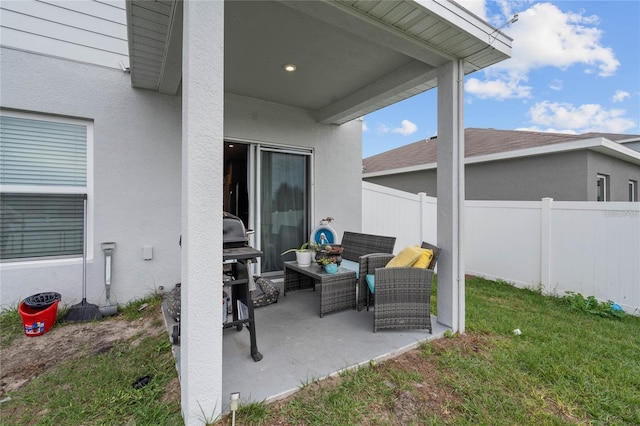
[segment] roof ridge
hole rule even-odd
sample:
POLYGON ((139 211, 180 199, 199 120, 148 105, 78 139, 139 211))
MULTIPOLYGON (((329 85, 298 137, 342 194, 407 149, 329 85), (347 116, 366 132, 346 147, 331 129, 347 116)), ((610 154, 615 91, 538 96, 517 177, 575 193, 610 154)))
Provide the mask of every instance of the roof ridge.
POLYGON ((486 130, 498 132, 513 133, 526 133, 540 135, 547 135, 565 137, 578 137, 582 135, 574 133, 552 132, 546 132, 537 130, 517 129, 510 130, 510 129, 481 128, 466 128, 465 130, 486 130))

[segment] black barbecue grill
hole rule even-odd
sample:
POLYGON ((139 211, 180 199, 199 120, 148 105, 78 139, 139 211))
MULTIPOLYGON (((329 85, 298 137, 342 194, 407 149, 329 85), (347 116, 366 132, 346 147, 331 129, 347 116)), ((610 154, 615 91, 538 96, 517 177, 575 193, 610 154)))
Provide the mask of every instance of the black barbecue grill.
POLYGON ((249 235, 253 231, 247 231, 241 219, 234 215, 224 211, 223 216, 223 262, 231 266, 232 280, 223 282, 225 286, 230 286, 232 303, 232 321, 223 323, 223 328, 237 327, 239 332, 245 324, 250 333, 251 349, 251 356, 256 362, 261 360, 263 356, 257 349, 255 324, 250 285, 252 274, 250 267, 250 262, 261 256, 261 251, 249 246, 249 235), (238 307, 239 300, 247 307, 247 318, 240 318, 238 307))
MULTIPOLYGON (((230 269, 230 273, 233 278, 222 283, 226 287, 230 287, 232 303, 232 321, 223 322, 223 328, 236 327, 239 332, 245 325, 250 333, 250 353, 255 362, 260 361, 263 357, 257 348, 254 314, 250 285, 252 274, 250 270, 250 262, 263 255, 261 251, 249 246, 249 235, 253 231, 247 231, 241 219, 227 212, 223 212, 223 263, 230 269), (241 318, 238 306, 238 300, 247 307, 247 318, 241 318)), ((180 324, 174 326, 173 335, 173 342, 178 345, 180 333, 180 324)))

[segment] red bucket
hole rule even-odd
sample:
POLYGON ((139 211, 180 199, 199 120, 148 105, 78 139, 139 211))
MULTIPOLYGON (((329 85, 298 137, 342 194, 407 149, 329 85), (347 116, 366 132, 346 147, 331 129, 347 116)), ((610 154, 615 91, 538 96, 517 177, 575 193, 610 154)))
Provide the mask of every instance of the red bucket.
POLYGON ((56 321, 59 300, 55 300, 51 305, 43 309, 35 309, 29 306, 23 301, 20 303, 18 311, 22 318, 25 334, 30 337, 42 335, 49 331, 56 321))

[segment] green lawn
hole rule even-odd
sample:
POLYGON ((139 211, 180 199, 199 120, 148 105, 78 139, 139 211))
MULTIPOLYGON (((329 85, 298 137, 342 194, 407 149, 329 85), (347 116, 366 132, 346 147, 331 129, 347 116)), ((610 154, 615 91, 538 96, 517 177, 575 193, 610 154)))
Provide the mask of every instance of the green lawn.
MULTIPOLYGON (((349 372, 336 379, 310 384, 287 400, 270 405, 259 403, 241 406, 235 424, 348 425, 439 425, 443 424, 462 425, 640 425, 640 318, 631 316, 621 318, 601 316, 602 311, 571 309, 576 306, 565 299, 543 296, 534 291, 518 289, 507 284, 475 278, 467 281, 467 313, 466 334, 425 343, 418 349, 386 362, 349 372), (514 335, 513 329, 521 329, 522 335, 514 335)), ((164 386, 176 375, 166 335, 135 345, 123 342, 105 353, 89 358, 83 363, 63 364, 41 375, 24 388, 9 395, 11 400, 0 405, 2 425, 26 424, 33 425, 172 425, 181 423, 178 404, 163 399, 164 386), (113 362, 118 364, 118 371, 131 375, 142 362, 148 364, 146 370, 155 372, 152 384, 134 392, 129 381, 114 373, 113 362)), ((227 416, 220 424, 231 424, 227 416)))
POLYGON ((390 362, 345 374, 337 385, 308 387, 289 401, 270 410, 254 404, 241 410, 238 416, 246 424, 270 424, 285 420, 295 424, 326 425, 365 424, 537 425, 593 424, 598 425, 640 425, 640 318, 629 316, 622 318, 606 317, 573 309, 566 298, 546 297, 534 291, 518 289, 507 284, 475 278, 467 281, 467 332, 465 336, 454 336, 425 344, 408 363, 390 362), (414 399, 411 419, 398 419, 398 405, 414 399), (431 394, 437 395, 435 401, 422 389, 429 384, 431 394), (431 368, 419 367, 416 363, 430 364, 431 368), (522 334, 514 336, 513 329, 520 329, 522 334), (434 384, 440 389, 433 392, 434 384))
POLYGON ((464 400, 460 405, 461 419, 475 423, 500 424, 567 424, 575 420, 587 423, 613 425, 640 424, 640 318, 628 316, 622 320, 569 309, 562 299, 541 296, 535 292, 516 289, 506 284, 474 279, 467 283, 467 332, 502 336, 485 356, 476 358, 450 357, 441 363, 452 373, 448 382, 459 391, 464 400), (523 335, 513 336, 512 331, 518 327, 523 335))

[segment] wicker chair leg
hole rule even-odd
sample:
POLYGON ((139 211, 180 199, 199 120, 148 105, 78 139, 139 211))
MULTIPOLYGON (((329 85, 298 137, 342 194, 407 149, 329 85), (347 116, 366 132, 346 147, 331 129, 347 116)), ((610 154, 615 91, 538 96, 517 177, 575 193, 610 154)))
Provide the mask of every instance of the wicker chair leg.
POLYGON ((370 295, 370 291, 367 287, 366 304, 366 311, 369 311, 370 295))

